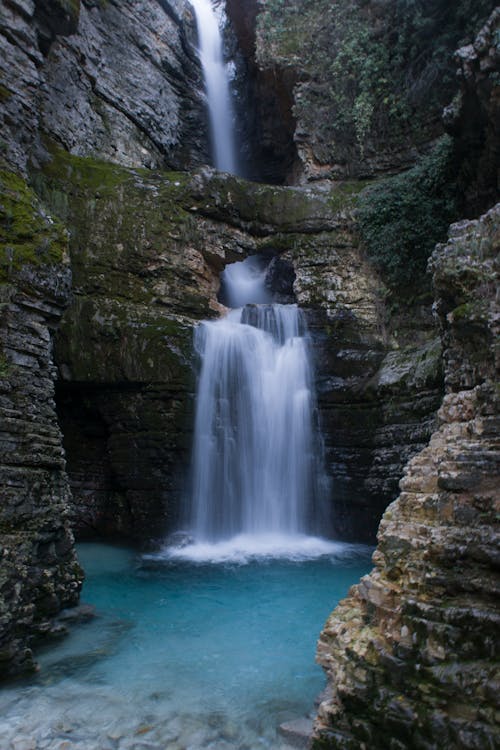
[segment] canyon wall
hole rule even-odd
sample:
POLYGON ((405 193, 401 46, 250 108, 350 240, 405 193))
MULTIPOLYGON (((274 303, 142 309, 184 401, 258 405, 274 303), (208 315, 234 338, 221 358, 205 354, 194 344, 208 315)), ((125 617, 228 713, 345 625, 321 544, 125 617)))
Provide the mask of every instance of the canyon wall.
POLYGON ((477 220, 452 225, 448 243, 437 247, 430 261, 444 346, 446 394, 438 414, 439 425, 428 446, 410 461, 400 482, 401 495, 384 513, 379 529, 374 571, 354 586, 327 621, 318 645, 318 659, 329 676, 329 692, 318 711, 316 748, 433 748, 438 746, 458 748, 496 748, 500 739, 496 713, 496 689, 498 677, 497 629, 499 625, 497 559, 499 492, 497 483, 500 460, 498 446, 499 406, 496 380, 498 373, 498 254, 500 247, 500 209, 499 205, 477 220))
POLYGON ((54 399, 55 370, 52 351, 52 334, 68 304, 71 284, 66 230, 46 213, 34 195, 17 176, 1 170, 0 183, 2 198, 0 209, 2 244, 8 256, 0 264, 0 674, 4 677, 34 668, 31 642, 53 630, 52 618, 62 609, 77 604, 83 574, 76 560, 68 514, 70 494, 60 430, 57 421, 54 399))
MULTIPOLYGON (((404 0, 341 0, 333 4, 327 0, 294 0, 284 3, 279 0, 265 0, 260 7, 256 24, 256 59, 262 74, 281 80, 288 94, 296 155, 289 177, 293 182, 387 175, 409 168, 420 155, 428 151, 443 132, 442 108, 450 103, 458 90, 453 53, 465 38, 471 40, 497 4, 494 0, 460 0, 452 4, 443 0, 433 3, 409 3, 404 0)), ((242 5, 253 7, 255 3, 248 0, 242 5)))
POLYGON ((3 157, 10 166, 25 173, 29 162, 36 164, 45 158, 43 136, 48 135, 74 155, 92 155, 130 166, 185 168, 208 160, 208 146, 200 70, 194 47, 194 28, 187 0, 163 2, 140 0, 124 3, 114 0, 5 0, 0 11, 0 123, 3 157))
MULTIPOLYGON (((293 295, 306 312, 313 344, 336 536, 372 542, 382 512, 395 496, 405 463, 425 446, 434 430, 443 388, 441 346, 425 279, 400 289, 367 250, 358 219, 371 187, 359 177, 384 177, 411 165, 443 132, 439 108, 456 84, 437 84, 436 97, 425 98, 436 81, 425 64, 411 79, 420 91, 401 114, 390 89, 386 111, 370 110, 359 87, 335 90, 339 63, 351 71, 353 48, 381 66, 384 77, 394 61, 379 58, 395 34, 398 2, 341 2, 337 17, 331 4, 292 2, 278 19, 281 3, 266 2, 258 18, 254 0, 227 6, 247 67, 247 86, 258 105, 250 130, 259 144, 260 173, 274 181, 302 182, 302 187, 263 186, 196 166, 208 161, 208 141, 191 12, 185 0, 105 0, 5 0, 0 14, 0 97, 1 163, 9 170, 1 184, 2 253, 0 260, 2 305, 1 408, 5 408, 6 475, 5 522, 0 529, 6 565, 2 568, 1 655, 6 671, 33 667, 29 646, 33 636, 51 629, 50 620, 60 608, 76 603, 82 574, 75 561, 70 527, 80 536, 120 538, 147 545, 174 528, 186 491, 195 370, 190 340, 196 321, 219 314, 219 275, 226 264, 256 253, 279 258, 294 272, 293 295), (358 104, 359 125, 338 119, 338 105, 358 104), (361 38, 356 36, 347 18, 361 18, 361 38), (422 110, 415 127, 409 125, 412 106, 422 110)), ((454 138, 460 185, 472 174, 465 202, 470 215, 491 202, 495 191, 491 162, 497 158, 495 58, 491 51, 496 26, 490 24, 481 43, 459 55, 462 93, 444 122, 454 138), (470 111, 481 125, 479 140, 471 134, 470 111)), ((413 28, 410 23, 397 38, 403 51, 413 28)), ((451 50, 458 35, 455 22, 444 47, 451 50)), ((441 73, 450 66, 440 58, 433 63, 441 73)))
MULTIPOLYGON (((353 588, 328 619, 318 642, 318 660, 328 675, 328 687, 317 718, 314 748, 475 748, 496 747, 500 740, 497 714, 498 652, 495 634, 498 627, 498 467, 498 255, 500 247, 500 210, 498 205, 477 219, 451 225, 448 242, 437 246, 429 262, 435 297, 434 310, 440 324, 446 394, 438 413, 438 427, 426 448, 409 461, 400 484, 400 497, 385 511, 379 528, 374 570, 353 588)), ((497 179, 499 102, 497 36, 500 12, 497 7, 475 41, 457 52, 461 89, 456 101, 445 112, 445 124, 454 135, 461 158, 458 179, 464 212, 473 214, 499 197, 497 179)))

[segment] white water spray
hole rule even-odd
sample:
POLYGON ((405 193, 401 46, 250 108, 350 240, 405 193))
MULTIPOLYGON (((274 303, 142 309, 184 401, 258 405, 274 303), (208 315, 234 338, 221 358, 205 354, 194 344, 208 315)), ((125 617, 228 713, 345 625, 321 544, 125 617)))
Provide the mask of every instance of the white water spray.
MULTIPOLYGON (((211 545, 231 539, 239 540, 249 552, 267 549, 270 553, 274 546, 291 551, 294 545, 308 555, 311 551, 310 543, 304 544, 305 535, 326 530, 323 509, 324 492, 321 443, 315 422, 315 403, 307 333, 304 318, 297 305, 263 304, 247 304, 256 300, 266 302, 269 294, 265 287, 265 273, 256 258, 229 266, 222 280, 228 297, 243 307, 231 311, 221 320, 201 323, 195 331, 195 347, 201 361, 197 394, 193 452, 191 504, 186 524, 197 542, 211 545)), ((324 554, 324 546, 317 544, 318 554, 324 554)))
POLYGON ((222 39, 216 14, 210 0, 191 0, 191 4, 195 12, 199 43, 199 54, 204 76, 206 91, 213 151, 214 165, 218 170, 236 174, 236 163, 234 139, 233 114, 230 94, 228 70, 223 58, 222 39))

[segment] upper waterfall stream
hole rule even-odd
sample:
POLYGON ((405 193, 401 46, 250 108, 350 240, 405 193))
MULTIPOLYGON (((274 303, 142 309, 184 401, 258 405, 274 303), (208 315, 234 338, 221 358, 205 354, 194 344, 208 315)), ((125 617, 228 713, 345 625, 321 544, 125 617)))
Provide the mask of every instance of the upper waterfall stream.
POLYGON ((237 174, 237 165, 235 151, 233 113, 229 83, 228 69, 223 57, 223 49, 222 38, 217 17, 210 0, 191 0, 191 4, 195 12, 199 46, 198 50, 204 76, 210 125, 214 165, 217 169, 233 174, 237 174))

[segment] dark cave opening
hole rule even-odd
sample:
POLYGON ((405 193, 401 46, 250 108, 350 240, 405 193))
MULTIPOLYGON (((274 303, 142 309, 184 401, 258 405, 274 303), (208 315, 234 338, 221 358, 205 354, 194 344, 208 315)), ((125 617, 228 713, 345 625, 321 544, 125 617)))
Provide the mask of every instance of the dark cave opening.
POLYGON ((96 389, 73 387, 59 384, 56 390, 56 406, 66 457, 66 467, 72 494, 71 518, 72 528, 77 540, 100 538, 129 537, 132 520, 130 510, 127 506, 126 493, 113 470, 109 450, 110 430, 99 408, 96 389))

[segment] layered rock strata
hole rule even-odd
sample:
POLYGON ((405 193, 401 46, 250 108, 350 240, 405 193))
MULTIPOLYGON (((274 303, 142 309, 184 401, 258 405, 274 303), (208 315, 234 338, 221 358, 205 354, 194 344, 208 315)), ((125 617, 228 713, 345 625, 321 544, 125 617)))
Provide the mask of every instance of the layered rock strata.
POLYGON ((295 288, 298 302, 307 310, 315 355, 319 408, 325 443, 325 458, 334 508, 334 532, 344 539, 372 542, 382 513, 389 502, 396 496, 398 483, 407 460, 426 445, 435 425, 435 415, 442 398, 441 345, 427 305, 423 302, 409 306, 406 315, 411 316, 411 323, 402 315, 390 315, 387 309, 382 280, 365 258, 357 236, 352 215, 340 212, 336 232, 302 239, 292 254, 296 275, 295 288))
MULTIPOLYGON (((386 313, 378 279, 362 255, 351 215, 359 185, 341 185, 328 192, 256 185, 205 169, 191 178, 181 174, 127 170, 54 151, 52 159, 34 179, 40 194, 71 230, 70 252, 73 271, 73 298, 57 337, 56 358, 60 373, 57 398, 74 498, 74 524, 78 534, 122 535, 142 542, 162 536, 173 525, 185 494, 192 416, 194 373, 192 367, 191 330, 197 320, 219 314, 219 275, 226 264, 255 253, 280 258, 287 273, 295 273, 295 298, 307 312, 315 352, 327 468, 332 478, 331 501, 334 506, 335 532, 344 538, 373 539, 381 512, 392 498, 405 461, 428 441, 442 389, 436 331, 423 321, 410 341, 386 331, 386 313)), ((280 289, 279 273, 274 288, 280 289)))
POLYGON ((63 608, 77 604, 83 573, 76 562, 68 514, 70 495, 60 431, 55 410, 54 393, 55 369, 52 356, 53 333, 69 300, 71 277, 66 250, 67 238, 64 229, 46 214, 31 191, 15 176, 3 171, 0 175, 2 199, 0 207, 0 239, 9 259, 0 261, 0 622, 0 673, 1 677, 35 668, 31 647, 35 638, 52 630, 52 619, 63 608))
MULTIPOLYGON (((73 276, 72 300, 56 340, 55 354, 60 376, 57 391, 58 412, 65 438, 69 474, 74 498, 72 522, 78 535, 122 536, 142 542, 162 537, 175 520, 188 459, 193 381, 191 342, 193 322, 216 313, 217 275, 205 260, 211 253, 210 228, 203 230, 185 208, 188 178, 185 174, 130 171, 105 163, 70 156, 57 149, 43 174, 35 179, 39 191, 71 230, 70 253, 73 276)), ((212 264, 216 264, 223 252, 220 246, 213 250, 212 264)))
POLYGON ((500 53, 498 38, 500 31, 500 7, 497 7, 479 32, 473 43, 460 48, 455 54, 460 91, 454 101, 445 109, 443 118, 445 126, 456 139, 457 150, 465 156, 461 171, 460 180, 464 203, 464 214, 476 217, 497 200, 499 184, 498 167, 500 160, 500 87, 499 83, 500 53))
POLYGON ((44 151, 40 133, 47 134, 74 154, 99 156, 129 166, 167 166, 178 168, 207 161, 208 155, 201 77, 195 50, 189 6, 186 0, 157 1, 135 0, 131 3, 89 0, 7 0, 0 10, 0 128, 3 156, 11 167, 24 172, 29 159, 37 163, 44 151))
POLYGON ((321 748, 495 748, 500 741, 497 707, 498 665, 498 529, 500 453, 498 439, 499 414, 498 387, 498 252, 500 245, 500 204, 478 220, 452 225, 448 243, 437 248, 430 262, 437 297, 436 308, 441 325, 444 351, 446 394, 438 414, 439 426, 428 446, 408 463, 401 485, 401 496, 385 511, 379 531, 374 570, 353 588, 328 619, 318 644, 318 659, 328 674, 329 694, 319 708, 314 747, 321 748))

